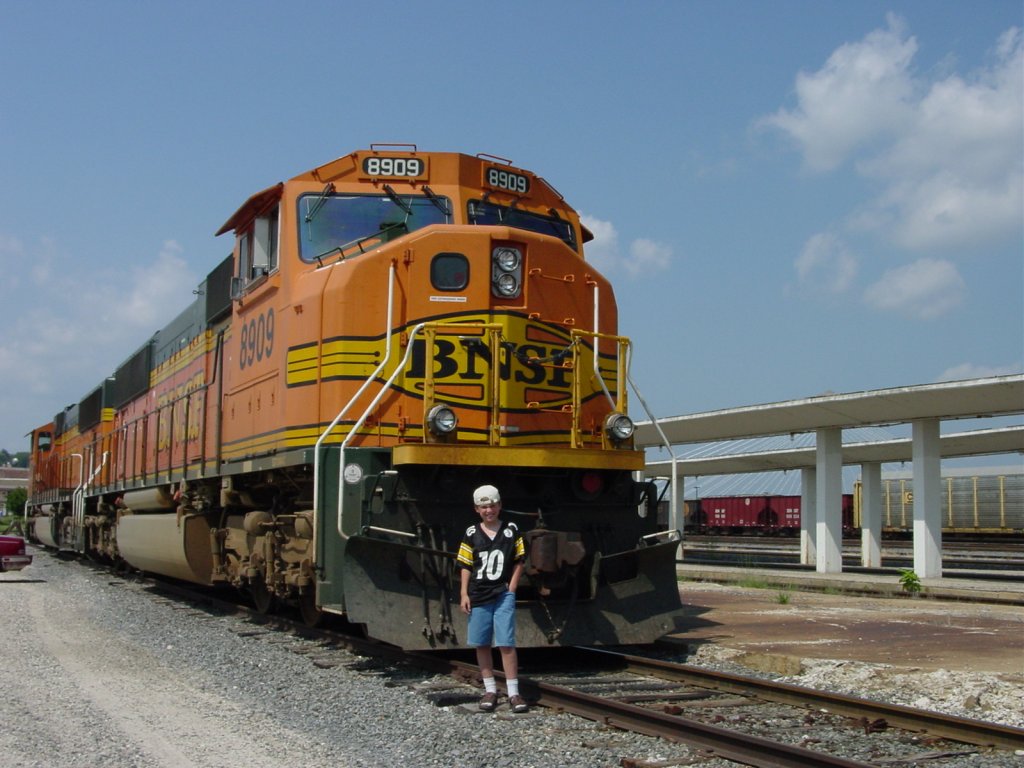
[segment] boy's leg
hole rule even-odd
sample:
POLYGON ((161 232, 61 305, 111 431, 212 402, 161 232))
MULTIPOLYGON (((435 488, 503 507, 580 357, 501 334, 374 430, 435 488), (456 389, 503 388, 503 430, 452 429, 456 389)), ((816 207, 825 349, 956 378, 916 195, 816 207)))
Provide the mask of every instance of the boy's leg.
POLYGON ((488 646, 477 646, 475 650, 483 684, 485 688, 485 692, 479 703, 479 710, 487 712, 494 711, 498 701, 497 688, 493 666, 492 647, 488 646))
POLYGON ((520 694, 518 680, 518 665, 517 652, 515 646, 503 646, 499 648, 506 677, 506 685, 509 698, 509 705, 512 711, 518 713, 528 712, 528 704, 520 694))
POLYGON ((514 646, 510 647, 504 646, 499 648, 502 660, 503 670, 507 679, 518 679, 518 668, 517 651, 514 646))
MULTIPOLYGON (((494 678, 492 647, 488 645, 475 647, 478 665, 480 669, 481 678, 494 678)), ((504 661, 504 647, 502 651, 504 661)))

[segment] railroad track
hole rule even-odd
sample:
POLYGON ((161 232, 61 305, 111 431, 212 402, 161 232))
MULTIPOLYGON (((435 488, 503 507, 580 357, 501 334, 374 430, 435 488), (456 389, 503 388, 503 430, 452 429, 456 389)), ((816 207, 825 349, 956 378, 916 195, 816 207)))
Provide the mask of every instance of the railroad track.
MULTIPOLYGON (((788 570, 814 570, 814 565, 801 565, 799 553, 789 550, 755 547, 727 547, 703 548, 688 544, 684 549, 684 562, 688 565, 709 565, 755 567, 788 570)), ((987 579, 1005 581, 1021 580, 1017 575, 1024 567, 1024 559, 1018 556, 1002 558, 959 558, 946 556, 943 561, 944 573, 950 575, 957 571, 968 573, 972 579, 987 579)), ((913 567, 913 560, 908 556, 897 556, 883 555, 881 568, 861 568, 859 555, 847 553, 843 555, 843 571, 848 572, 879 573, 897 573, 903 568, 913 567)))
MULTIPOLYGON (((566 649, 573 672, 567 675, 564 659, 553 671, 520 678, 522 691, 534 705, 572 714, 612 727, 687 744, 703 754, 753 766, 851 768, 928 758, 930 765, 941 766, 941 756, 962 754, 980 751, 988 755, 993 750, 1024 750, 1024 729, 978 721, 755 678, 750 678, 643 656, 586 648, 566 649), (828 738, 815 736, 820 728, 845 731, 843 743, 849 745, 850 733, 863 731, 865 738, 877 733, 913 733, 893 747, 872 742, 871 747, 890 751, 879 760, 860 761, 844 756, 842 745, 835 754, 828 753, 828 738), (766 729, 773 737, 749 731, 748 723, 777 723, 766 729), (795 734, 799 743, 774 738, 776 731, 795 734), (780 715, 779 707, 793 708, 797 714, 780 715)), ((449 694, 447 701, 475 706, 478 667, 446 653, 406 653, 394 647, 328 629, 310 629, 285 616, 263 616, 184 586, 156 582, 160 590, 245 616, 246 621, 236 632, 260 642, 283 643, 295 638, 296 650, 318 666, 396 665, 452 677, 462 689, 457 695, 449 694), (368 658, 363 662, 352 662, 351 653, 368 658)))
MULTIPOLYGON (((666 680, 699 689, 737 695, 754 700, 774 702, 841 716, 873 728, 893 727, 968 744, 1012 750, 1024 750, 1024 729, 875 701, 773 681, 736 675, 678 663, 611 651, 580 648, 577 653, 596 658, 606 658, 620 669, 642 676, 666 680)), ((690 701, 703 699, 700 695, 689 696, 681 691, 649 697, 654 702, 668 702, 681 696, 690 701)), ((689 728, 689 723, 676 725, 669 722, 669 732, 689 728)), ((670 707, 673 712, 683 707, 670 707)), ((655 735, 670 737, 663 732, 655 735)))

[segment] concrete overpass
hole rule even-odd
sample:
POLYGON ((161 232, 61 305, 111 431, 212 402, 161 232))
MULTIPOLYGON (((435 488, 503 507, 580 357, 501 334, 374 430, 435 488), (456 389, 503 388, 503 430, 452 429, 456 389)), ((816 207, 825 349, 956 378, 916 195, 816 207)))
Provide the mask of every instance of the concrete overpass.
MULTIPOLYGON (((841 572, 841 471, 844 463, 862 465, 863 501, 862 517, 863 563, 874 566, 880 559, 881 495, 881 463, 909 459, 913 462, 914 502, 914 571, 922 578, 941 577, 941 484, 940 463, 942 457, 1024 452, 1024 427, 1015 427, 939 436, 939 423, 945 419, 1003 416, 1024 413, 1024 374, 833 395, 687 415, 638 424, 637 445, 647 447, 676 445, 782 434, 816 432, 816 448, 680 461, 649 462, 648 476, 668 476, 675 480, 684 476, 801 468, 803 480, 801 548, 803 562, 814 562, 819 573, 841 572), (911 423, 912 439, 842 445, 843 428, 911 423)), ((678 499, 682 495, 674 491, 670 525, 679 528, 678 499)))

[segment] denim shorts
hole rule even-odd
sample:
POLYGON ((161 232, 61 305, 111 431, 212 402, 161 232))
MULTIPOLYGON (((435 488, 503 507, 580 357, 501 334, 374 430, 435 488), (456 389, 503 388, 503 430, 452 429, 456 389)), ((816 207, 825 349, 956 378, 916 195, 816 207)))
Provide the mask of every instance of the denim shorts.
POLYGON ((472 647, 486 646, 515 647, 515 593, 508 591, 496 600, 486 604, 472 607, 468 622, 468 645, 472 647))

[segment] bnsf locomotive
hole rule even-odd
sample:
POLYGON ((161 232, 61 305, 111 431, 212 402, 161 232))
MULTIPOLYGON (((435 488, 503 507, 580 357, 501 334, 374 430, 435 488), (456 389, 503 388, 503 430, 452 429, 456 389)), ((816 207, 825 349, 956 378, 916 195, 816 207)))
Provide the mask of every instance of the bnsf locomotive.
POLYGON ((250 196, 217 233, 234 233, 233 252, 200 283, 191 305, 126 359, 112 375, 33 434, 29 504, 35 538, 42 543, 198 584, 232 586, 249 594, 259 610, 295 605, 309 623, 339 613, 377 638, 409 648, 452 648, 465 643, 454 557, 461 534, 473 520, 471 489, 485 483, 500 487, 506 512, 525 534, 529 562, 517 605, 520 645, 646 643, 670 629, 679 601, 675 571, 678 533, 659 531, 654 490, 633 475, 645 466, 626 407, 630 341, 618 334, 616 301, 608 281, 584 260, 582 245, 591 237, 576 213, 546 180, 497 157, 421 152, 411 145, 378 145, 328 163, 250 196))

